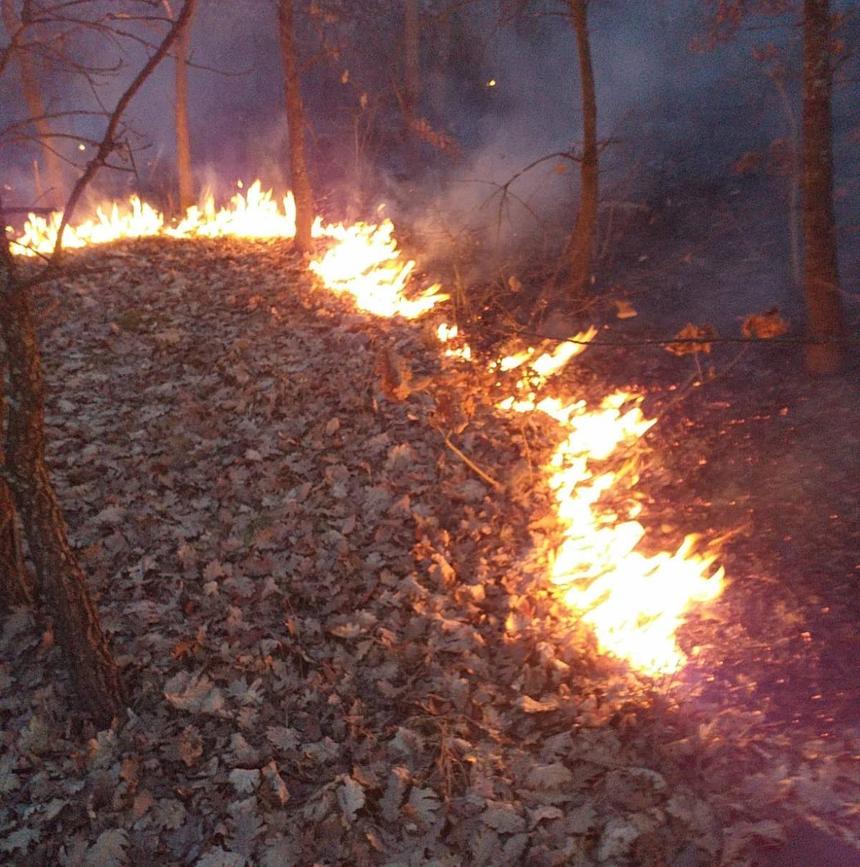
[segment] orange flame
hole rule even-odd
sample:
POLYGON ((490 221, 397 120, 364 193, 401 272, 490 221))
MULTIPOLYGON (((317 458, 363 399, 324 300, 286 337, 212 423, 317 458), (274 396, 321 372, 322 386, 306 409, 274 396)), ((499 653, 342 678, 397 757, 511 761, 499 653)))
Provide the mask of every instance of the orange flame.
POLYGON ((352 295, 359 309, 381 317, 402 316, 409 319, 418 318, 449 297, 442 293, 439 284, 433 284, 414 297, 408 297, 405 292, 416 263, 401 257, 393 235, 394 227, 389 219, 377 225, 357 223, 350 226, 336 225, 324 227, 325 234, 335 242, 322 257, 311 262, 310 269, 317 274, 331 291, 352 295))
POLYGON ((600 649, 628 661, 635 669, 653 676, 677 672, 687 661, 675 638, 686 614, 697 605, 717 599, 725 585, 723 568, 713 571, 715 555, 696 552, 697 536, 689 534, 677 551, 648 555, 637 549, 647 531, 636 519, 639 505, 630 506, 622 517, 600 500, 607 491, 616 491, 624 480, 635 483, 631 462, 620 470, 599 471, 599 464, 629 449, 655 422, 644 417, 637 397, 621 390, 607 396, 597 410, 589 410, 584 402, 548 397, 536 402, 531 386, 530 373, 542 384, 595 337, 593 329, 529 362, 527 373, 518 382, 515 394, 500 402, 500 408, 520 412, 541 412, 554 419, 565 432, 545 469, 563 532, 551 558, 550 582, 564 589, 562 600, 594 629, 600 649))
MULTIPOLYGON (((178 223, 171 226, 157 209, 132 196, 125 207, 115 203, 97 208, 96 217, 67 227, 64 234, 64 247, 77 248, 131 238, 165 236, 181 239, 230 237, 252 239, 293 238, 296 230, 296 207, 291 191, 279 201, 256 179, 245 192, 243 183, 225 207, 217 208, 212 193, 204 195, 201 204, 190 207, 178 223)), ((313 236, 330 242, 327 251, 310 263, 310 268, 334 292, 351 295, 359 309, 380 316, 420 317, 448 297, 436 283, 413 296, 405 292, 415 266, 414 260, 403 260, 393 235, 394 227, 389 219, 379 224, 328 225, 318 217, 313 224, 313 236)), ((62 215, 57 211, 46 218, 30 213, 21 235, 14 240, 14 251, 23 255, 48 255, 53 250, 62 215)))

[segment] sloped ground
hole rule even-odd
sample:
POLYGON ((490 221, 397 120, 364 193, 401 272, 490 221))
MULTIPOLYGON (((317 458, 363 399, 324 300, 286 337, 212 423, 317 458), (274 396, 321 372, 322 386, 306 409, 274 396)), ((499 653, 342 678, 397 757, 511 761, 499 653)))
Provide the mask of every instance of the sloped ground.
MULTIPOLYGON (((657 685, 595 653, 591 636, 544 591, 538 542, 550 535, 549 499, 534 469, 550 451, 552 430, 494 413, 492 383, 477 369, 443 364, 423 327, 370 320, 311 284, 296 261, 279 246, 152 241, 89 254, 99 271, 68 280, 45 296, 45 350, 51 388, 51 456, 71 530, 136 698, 129 723, 119 732, 94 732, 72 708, 61 657, 23 612, 4 623, 0 669, 2 722, 0 845, 8 864, 112 864, 665 865, 757 864, 805 817, 847 837, 857 830, 857 729, 843 698, 824 695, 830 718, 774 715, 774 690, 756 693, 763 674, 829 671, 828 645, 846 660, 844 640, 806 628, 810 599, 797 595, 804 582, 780 571, 829 547, 817 534, 787 561, 770 558, 780 545, 752 486, 733 493, 719 469, 728 455, 739 462, 736 485, 746 484, 762 438, 785 442, 778 413, 761 412, 761 432, 743 440, 755 420, 711 391, 667 407, 643 479, 657 538, 753 522, 725 551, 733 584, 723 601, 685 629, 684 647, 698 649, 684 676, 657 685), (439 430, 457 430, 454 442, 507 488, 503 494, 490 489, 447 447, 439 430), (389 383, 391 361, 413 375, 397 395, 389 383)), ((597 402, 621 374, 591 349, 567 376, 570 388, 597 402)), ((643 385, 674 374, 643 363, 633 380, 643 385)), ((655 410, 674 395, 654 393, 655 410)), ((801 504, 793 533, 804 533, 801 504)))

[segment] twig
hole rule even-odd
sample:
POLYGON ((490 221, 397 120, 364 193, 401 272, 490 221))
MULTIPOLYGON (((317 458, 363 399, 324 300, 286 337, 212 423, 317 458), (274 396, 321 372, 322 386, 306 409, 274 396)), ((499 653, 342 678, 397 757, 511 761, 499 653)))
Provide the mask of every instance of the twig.
POLYGON ((450 437, 438 428, 437 430, 443 438, 446 445, 474 472, 482 479, 492 486, 496 491, 500 492, 504 491, 504 486, 483 470, 463 452, 451 442, 450 437))

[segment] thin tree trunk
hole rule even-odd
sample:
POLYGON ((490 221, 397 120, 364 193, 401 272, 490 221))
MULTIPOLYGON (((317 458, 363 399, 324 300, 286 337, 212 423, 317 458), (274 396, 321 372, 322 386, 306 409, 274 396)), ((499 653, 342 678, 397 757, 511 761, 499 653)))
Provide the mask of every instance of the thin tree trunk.
MULTIPOLYGON (((4 480, 0 477, 0 610, 8 609, 17 605, 32 606, 34 602, 34 590, 31 576, 25 567, 15 509, 10 489, 4 480)), ((5 402, 5 370, 0 360, 0 470, 5 469, 5 458, 3 444, 6 411, 5 402)))
POLYGON ((416 116, 420 95, 420 27, 419 0, 405 0, 404 21, 403 69, 404 73, 403 86, 403 103, 402 107, 407 133, 411 132, 416 116))
POLYGON ((71 668, 77 691, 88 711, 99 724, 106 726, 123 710, 123 691, 118 671, 86 585, 85 577, 68 540, 66 527, 45 461, 44 416, 44 385, 29 288, 17 281, 7 244, 3 256, 0 298, 0 326, 8 357, 9 377, 9 402, 6 438, 6 456, 13 499, 29 543, 29 552, 35 568, 38 595, 53 621, 56 638, 71 668))
POLYGON ((599 188, 598 183, 597 109, 594 79, 587 22, 587 10, 588 0, 568 0, 571 19, 576 37, 579 62, 581 97, 583 120, 583 148, 580 169, 580 203, 576 221, 568 246, 568 256, 570 271, 570 287, 575 296, 584 296, 589 289, 592 269, 592 256, 596 233, 599 188))
POLYGON ((278 11, 279 32, 284 79, 285 101, 289 140, 289 158, 292 190, 295 197, 296 209, 296 228, 295 247, 302 252, 310 251, 312 244, 312 228, 315 210, 311 185, 306 163, 304 140, 305 119, 294 34, 293 0, 279 0, 278 11))
MULTIPOLYGON (((44 172, 39 172, 35 178, 37 195, 51 195, 49 200, 56 209, 65 198, 65 169, 62 159, 55 151, 56 140, 52 138, 52 127, 47 117, 34 58, 25 47, 16 50, 15 55, 18 63, 22 92, 35 133, 39 141, 40 155, 44 168, 44 172), (48 189, 40 189, 42 173, 48 179, 48 189)), ((2 0, 2 15, 9 40, 25 26, 17 14, 13 0, 2 0)), ((30 41, 33 41, 32 25, 27 26, 30 41)))
POLYGON ((0 611, 17 606, 33 607, 34 601, 33 589, 24 562, 14 505, 10 491, 5 482, 0 481, 0 611))
POLYGON ((176 156, 179 202, 180 209, 183 214, 195 201, 191 163, 191 151, 188 112, 188 61, 190 49, 192 19, 190 18, 177 38, 175 56, 175 114, 176 156))
POLYGON ((403 67, 402 95, 400 101, 404 127, 404 155, 407 173, 414 178, 420 171, 420 161, 421 153, 416 132, 419 115, 419 107, 421 90, 420 73, 420 17, 419 0, 404 0, 403 67))
POLYGON ((844 361, 844 348, 839 342, 845 335, 845 320, 838 273, 837 244, 833 203, 832 116, 831 112, 832 76, 830 48, 831 22, 828 0, 804 0, 803 164, 802 168, 804 261, 803 281, 807 315, 808 335, 815 342, 807 345, 806 364, 809 372, 815 374, 830 374, 840 371, 844 361))

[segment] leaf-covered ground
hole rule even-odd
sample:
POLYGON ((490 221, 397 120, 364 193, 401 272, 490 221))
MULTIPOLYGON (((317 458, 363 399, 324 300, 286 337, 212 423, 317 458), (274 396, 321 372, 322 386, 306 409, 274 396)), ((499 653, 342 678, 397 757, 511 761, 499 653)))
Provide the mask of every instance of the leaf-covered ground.
MULTIPOLYGON (((731 585, 721 602, 686 626, 682 642, 694 659, 682 675, 662 683, 641 679, 596 652, 592 637, 547 591, 542 579, 546 546, 554 529, 539 468, 554 440, 547 424, 498 414, 493 382, 479 368, 441 360, 428 326, 371 320, 312 284, 296 259, 278 245, 150 241, 79 256, 95 270, 62 281, 40 297, 50 401, 51 460, 73 536, 135 699, 123 729, 96 733, 74 707, 61 655, 23 611, 4 621, 0 661, 2 752, 0 756, 0 861, 28 865, 644 865, 680 867, 767 863, 787 837, 795 854, 816 843, 813 828, 856 841, 860 820, 857 709, 857 485, 844 475, 856 463, 857 429, 842 418, 808 500, 802 467, 816 463, 804 450, 824 427, 812 393, 800 401, 777 364, 766 368, 757 391, 739 372, 677 402, 670 367, 629 358, 625 367, 592 349, 565 374, 566 388, 595 403, 620 380, 654 391, 648 401, 664 418, 651 433, 641 483, 651 537, 673 545, 687 531, 744 529, 725 545, 731 585), (505 487, 502 493, 485 484, 445 442, 443 434, 505 487)), ((773 863, 828 864, 816 848, 806 860, 773 863)))

